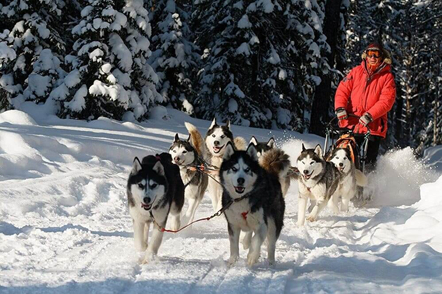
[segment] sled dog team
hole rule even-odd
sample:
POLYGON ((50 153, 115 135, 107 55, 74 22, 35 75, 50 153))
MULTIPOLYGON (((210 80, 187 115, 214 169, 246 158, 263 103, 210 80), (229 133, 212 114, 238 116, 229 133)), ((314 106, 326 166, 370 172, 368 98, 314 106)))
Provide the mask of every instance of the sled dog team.
POLYGON ((249 144, 242 138, 233 136, 229 121, 224 125, 218 125, 214 119, 207 132, 204 139, 195 126, 189 123, 184 123, 190 135, 185 141, 176 134, 168 153, 146 156, 141 161, 136 157, 127 183, 127 192, 129 211, 133 221, 135 247, 139 251, 145 251, 143 263, 149 262, 158 252, 168 217, 171 230, 176 231, 181 227, 180 216, 186 198, 188 203, 185 219, 190 224, 194 219, 195 212, 207 188, 211 199, 214 212, 223 213, 227 222, 230 245, 230 256, 228 263, 233 265, 239 257, 239 242, 241 230, 245 233, 242 243, 244 249, 248 249, 247 264, 251 266, 258 262, 263 242, 267 239, 268 262, 272 265, 275 261, 275 247, 282 228, 285 209, 284 198, 288 190, 291 179, 297 179, 299 188, 298 217, 297 225, 303 226, 305 219, 315 221, 323 208, 329 203, 335 213, 339 212, 338 204, 341 199, 341 211, 347 211, 350 199, 354 197, 358 186, 366 186, 367 180, 363 173, 356 169, 347 148, 334 148, 326 161, 319 145, 312 149, 306 149, 302 144, 302 151, 297 160, 297 171, 290 166, 289 156, 276 146, 273 137, 267 142, 259 142, 253 136, 249 144), (308 198, 312 201, 306 218, 308 198), (149 228, 152 223, 153 229, 149 242, 149 228))

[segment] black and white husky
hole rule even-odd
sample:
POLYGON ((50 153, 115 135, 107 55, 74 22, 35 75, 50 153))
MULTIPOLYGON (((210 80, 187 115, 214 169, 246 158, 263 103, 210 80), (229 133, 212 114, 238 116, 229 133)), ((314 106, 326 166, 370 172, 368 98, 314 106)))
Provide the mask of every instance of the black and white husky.
MULTIPOLYGON (((207 163, 214 168, 219 168, 223 160, 223 156, 225 152, 227 144, 232 141, 236 150, 242 150, 246 148, 246 142, 243 138, 239 137, 234 138, 231 130, 229 121, 223 126, 217 124, 216 119, 214 119, 211 124, 207 132, 204 140, 205 142, 205 153, 204 157, 207 163)), ((222 188, 219 183, 219 175, 212 175, 209 179, 208 190, 211 198, 214 211, 218 211, 221 207, 222 188)))
POLYGON ((195 167, 203 164, 202 158, 204 151, 204 143, 201 135, 196 128, 196 127, 191 124, 186 122, 185 125, 189 133, 189 138, 186 140, 181 140, 176 133, 174 141, 170 147, 169 152, 173 159, 173 163, 179 166, 182 180, 185 186, 185 197, 187 200, 189 205, 185 216, 189 223, 192 222, 197 208, 203 197, 208 185, 208 175, 195 169, 190 169, 190 167, 195 167))
POLYGON ((280 182, 283 195, 285 197, 290 186, 290 182, 292 177, 293 177, 289 172, 291 165, 289 155, 285 153, 282 149, 276 147, 275 141, 273 137, 270 138, 268 142, 259 142, 253 135, 249 143, 254 145, 256 149, 259 160, 260 165, 268 172, 277 176, 278 176, 280 182))
POLYGON ((283 221, 285 208, 285 204, 282 195, 280 183, 277 177, 265 171, 259 164, 256 150, 253 144, 250 144, 246 151, 236 151, 231 143, 227 143, 225 152, 220 170, 220 177, 223 188, 222 201, 225 216, 227 220, 230 245, 230 254, 229 263, 232 264, 239 258, 239 239, 241 230, 246 232, 253 231, 253 236, 251 242, 247 260, 248 265, 251 266, 257 262, 260 255, 262 242, 267 238, 268 260, 271 265, 275 262, 275 245, 283 226, 283 221))
MULTIPOLYGON (((307 219, 312 222, 316 220, 321 210, 325 207, 332 196, 338 192, 338 188, 341 176, 338 170, 333 163, 327 161, 323 158, 322 149, 319 144, 313 149, 306 149, 302 143, 302 151, 297 160, 297 165, 300 174, 298 178, 299 197, 298 206, 298 219, 297 224, 300 226, 304 225, 306 208, 308 199, 315 201, 315 204, 307 219)), ((339 211, 337 207, 333 207, 335 214, 339 211)))
POLYGON ((184 201, 184 186, 180 177, 179 168, 172 163, 170 154, 165 153, 155 156, 151 155, 143 158, 142 163, 136 156, 133 162, 133 166, 127 182, 127 194, 129 211, 133 221, 135 246, 138 251, 146 251, 143 263, 149 262, 157 253, 162 241, 163 233, 161 228, 165 228, 169 213, 171 214, 171 230, 177 230, 180 226, 180 214, 184 201), (148 244, 149 226, 154 222, 151 240, 148 244))
POLYGON ((341 211, 348 211, 348 206, 350 201, 357 193, 358 186, 363 187, 367 186, 367 178, 360 170, 356 169, 355 165, 351 158, 350 150, 347 148, 335 148, 332 152, 330 162, 332 162, 339 171, 341 175, 341 178, 338 189, 338 192, 334 194, 332 198, 333 206, 336 207, 339 202, 339 195, 341 198, 341 211))
POLYGON ((252 136, 250 142, 250 143, 254 144, 255 147, 257 152, 258 158, 260 157, 266 152, 276 147, 276 144, 274 138, 272 137, 267 141, 269 142, 261 142, 256 139, 256 137, 252 136))

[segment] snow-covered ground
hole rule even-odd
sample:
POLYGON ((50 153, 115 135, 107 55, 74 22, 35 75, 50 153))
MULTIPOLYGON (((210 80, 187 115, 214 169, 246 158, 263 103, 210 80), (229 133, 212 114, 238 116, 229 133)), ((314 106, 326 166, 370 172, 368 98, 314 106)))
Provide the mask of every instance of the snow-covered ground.
MULTIPOLYGON (((187 136, 183 121, 190 121, 204 134, 211 122, 191 118, 168 108, 168 119, 163 119, 164 112, 159 109, 149 121, 141 124, 100 119, 92 122, 61 120, 52 115, 42 115, 29 105, 26 113, 14 110, 0 113, 0 293, 205 293, 422 293, 442 293, 442 146, 429 148, 423 162, 414 159, 411 149, 395 150, 381 157, 376 173, 370 176, 370 187, 376 195, 368 207, 334 215, 327 208, 316 223, 307 223, 305 227, 296 227, 298 185, 293 181, 286 199, 285 225, 276 248, 277 265, 271 267, 265 262, 266 250, 258 266, 248 268, 245 262, 246 252, 240 248, 241 260, 230 269, 226 264, 229 254, 229 245, 225 219, 221 217, 201 222, 177 234, 166 233, 157 259, 146 265, 139 264, 140 255, 134 250, 132 227, 126 204, 126 182, 134 156, 142 156, 167 151, 176 133, 187 136)), ((262 141, 274 136, 277 142, 291 157, 293 164, 300 151, 302 142, 309 146, 323 143, 323 138, 312 135, 232 126, 234 134, 249 139, 252 134, 262 141)), ((197 218, 211 215, 213 210, 207 194, 197 212, 197 218)))

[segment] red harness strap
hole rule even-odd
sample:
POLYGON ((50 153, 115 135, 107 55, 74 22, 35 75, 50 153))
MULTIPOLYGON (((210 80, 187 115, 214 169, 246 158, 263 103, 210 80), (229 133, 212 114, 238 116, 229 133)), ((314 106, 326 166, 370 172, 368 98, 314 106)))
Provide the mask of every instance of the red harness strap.
POLYGON ((241 214, 244 220, 247 220, 247 217, 248 211, 244 212, 241 213, 241 214))

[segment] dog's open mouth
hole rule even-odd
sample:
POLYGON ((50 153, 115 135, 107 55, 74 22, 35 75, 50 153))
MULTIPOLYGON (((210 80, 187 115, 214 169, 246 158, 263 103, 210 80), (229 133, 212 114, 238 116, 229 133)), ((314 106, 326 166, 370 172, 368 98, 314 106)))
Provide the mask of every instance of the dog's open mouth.
POLYGON ((234 187, 236 192, 239 194, 240 194, 244 193, 245 189, 245 187, 240 186, 236 186, 234 187))
POLYGON ((343 172, 345 168, 346 167, 339 167, 339 169, 338 167, 339 171, 343 172))
POLYGON ((307 175, 308 174, 305 174, 303 175, 304 179, 308 180, 308 178, 309 180, 313 173, 313 170, 311 173, 307 175))
POLYGON ((214 146, 213 149, 214 153, 219 153, 224 146, 223 144, 222 146, 218 147, 219 146, 214 146))
POLYGON ((149 210, 151 209, 152 205, 151 203, 150 205, 148 204, 141 203, 142 208, 148 211, 149 210))

